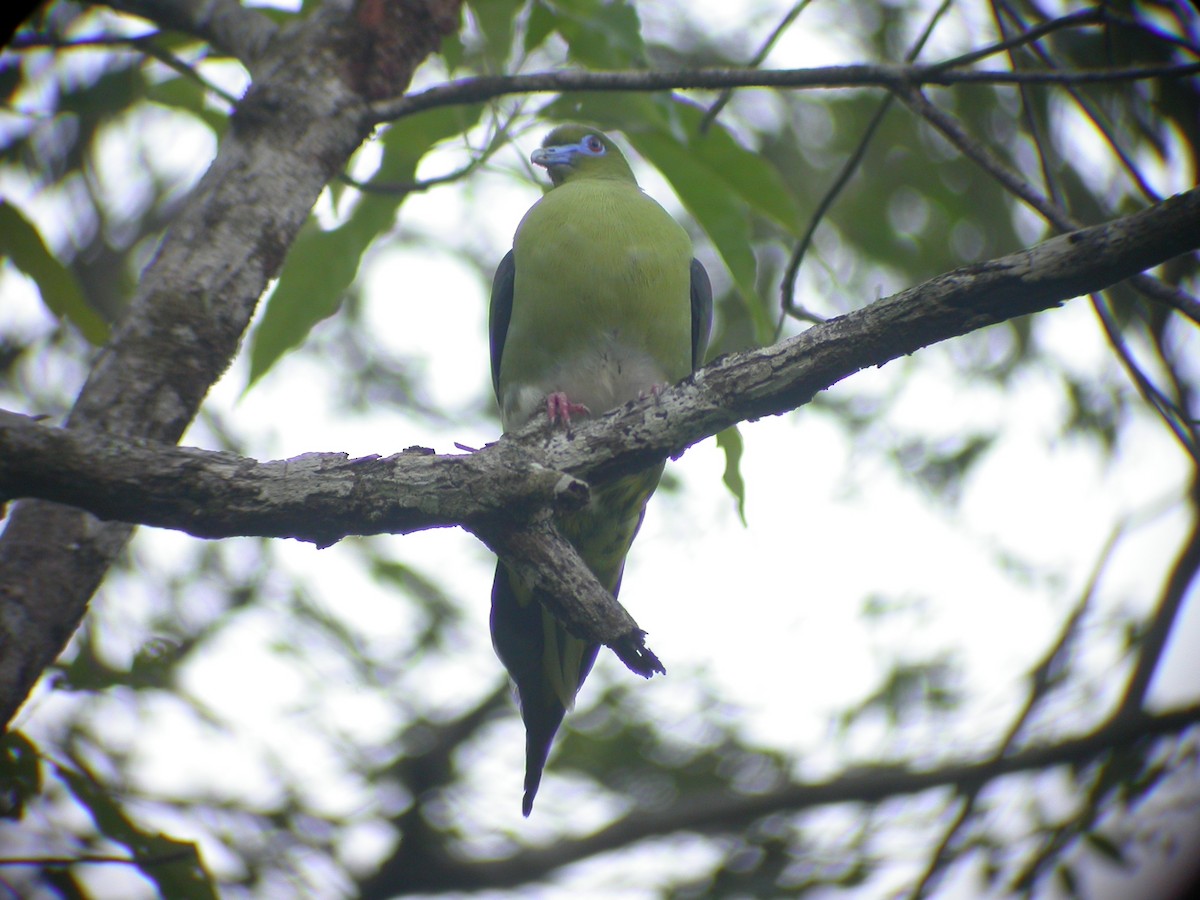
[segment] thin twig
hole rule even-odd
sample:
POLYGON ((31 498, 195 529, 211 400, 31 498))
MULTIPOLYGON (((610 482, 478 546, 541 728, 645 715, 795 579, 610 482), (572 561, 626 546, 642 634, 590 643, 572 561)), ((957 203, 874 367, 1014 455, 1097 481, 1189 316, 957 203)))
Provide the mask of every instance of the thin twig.
POLYGON ((1197 445, 1193 429, 1188 425, 1187 413, 1177 407, 1173 400, 1165 395, 1144 373, 1133 357, 1107 304, 1099 294, 1091 294, 1092 306, 1101 322, 1110 346, 1145 400, 1156 411, 1188 455, 1200 466, 1200 449, 1197 445))
MULTIPOLYGON (((823 196, 812 216, 805 232, 791 254, 781 284, 781 314, 776 327, 774 340, 779 341, 785 319, 791 317, 815 323, 824 322, 824 318, 795 303, 795 284, 800 266, 820 223, 852 176, 858 169, 876 132, 894 101, 893 94, 888 94, 883 100, 868 125, 853 154, 848 158, 832 184, 823 196)), ((906 62, 913 63, 927 42, 935 26, 951 5, 950 0, 944 0, 931 17, 922 33, 906 55, 906 62)))
MULTIPOLYGON (((812 0, 798 0, 776 26, 747 65, 747 68, 754 69, 760 66, 780 38, 812 0)), ((698 128, 700 134, 706 133, 711 124, 732 98, 733 88, 726 88, 706 112, 698 128)))
MULTIPOLYGON (((896 88, 896 93, 905 104, 929 123, 966 156, 994 177, 1002 186, 1034 209, 1056 228, 1063 232, 1078 229, 1082 225, 1030 185, 1013 169, 988 147, 968 134, 953 117, 932 103, 915 87, 904 85, 896 88)), ((1169 304, 1200 325, 1200 303, 1177 289, 1165 286, 1171 299, 1169 304)), ((1150 285, 1163 285, 1159 280, 1142 273, 1130 279, 1134 287, 1152 299, 1165 299, 1168 294, 1150 285)))
POLYGON ((451 172, 426 179, 404 182, 389 182, 361 181, 345 173, 339 174, 338 179, 345 184, 356 189, 370 194, 403 196, 428 190, 434 187, 460 180, 478 169, 495 151, 490 149, 483 154, 474 158, 465 165, 451 172))
POLYGON ((515 113, 502 123, 494 118, 492 122, 492 130, 484 147, 476 152, 468 145, 468 150, 473 154, 471 159, 467 164, 452 172, 430 178, 405 182, 390 182, 362 181, 343 173, 338 176, 340 181, 365 193, 384 195, 405 196, 412 193, 422 192, 431 188, 463 179, 487 162, 497 151, 508 144, 508 130, 516 116, 515 113))
POLYGON ((1001 34, 1002 40, 931 66, 932 69, 941 70, 963 67, 984 58, 1003 52, 1007 53, 1011 56, 1012 51, 1057 31, 1070 28, 1103 23, 1106 19, 1106 14, 1102 8, 1093 8, 1084 10, 1051 20, 1013 37, 1001 34))
POLYGON ((786 89, 827 89, 873 87, 893 89, 899 85, 1010 84, 1026 83, 1052 85, 1133 81, 1161 78, 1181 78, 1200 73, 1200 63, 1046 71, 972 70, 945 70, 942 64, 914 65, 853 65, 775 70, 728 68, 673 70, 638 70, 550 71, 520 75, 465 78, 432 87, 421 92, 375 102, 371 107, 372 118, 378 122, 396 120, 428 109, 479 102, 513 94, 592 92, 654 92, 668 90, 718 90, 731 87, 750 87, 786 89))
MULTIPOLYGON (((1135 162, 1126 150, 1118 136, 1117 131, 1102 108, 1092 101, 1072 84, 1063 87, 1104 138, 1124 169, 1143 195, 1152 202, 1158 202, 1162 198, 1146 181, 1135 162)), ((1060 68, 1053 58, 1040 44, 1035 42, 1030 48, 1039 58, 1047 68, 1054 69, 1060 68)), ((999 0, 999 6, 1007 17, 1020 27, 1026 27, 1024 21, 1016 10, 1004 0, 999 0)), ((1002 20, 998 17, 998 23, 1003 27, 1002 20)), ((1023 96, 1026 89, 1022 86, 1023 96)))
POLYGON ((195 850, 189 847, 166 853, 143 857, 131 857, 96 855, 83 855, 75 857, 56 857, 52 856, 40 857, 12 857, 0 858, 0 866, 39 866, 59 868, 83 864, 116 864, 133 865, 138 867, 167 864, 191 857, 195 850))
POLYGON ((128 47, 161 62, 184 77, 191 79, 232 106, 236 106, 238 98, 205 78, 191 66, 158 44, 155 40, 159 35, 158 31, 142 35, 130 36, 114 36, 110 35, 87 38, 64 40, 42 35, 19 35, 9 45, 14 49, 51 48, 60 50, 128 47))
POLYGON ((1155 612, 1149 630, 1141 640, 1137 662, 1117 712, 1113 717, 1114 722, 1143 715, 1146 696, 1188 592, 1200 569, 1200 518, 1194 514, 1200 507, 1200 479, 1195 479, 1189 489, 1189 498, 1193 513, 1193 527, 1178 556, 1155 612))
MULTIPOLYGON (((1028 675, 1029 691, 1024 706, 1010 726, 1000 745, 990 758, 994 765, 1004 759, 1015 745, 1016 740, 1038 706, 1060 682, 1063 662, 1073 643, 1080 624, 1095 595, 1101 575, 1123 530, 1123 525, 1119 524, 1110 534, 1103 547, 1082 594, 1060 631, 1056 641, 1028 675)), ((928 864, 908 895, 911 900, 918 900, 925 895, 933 880, 946 864, 951 844, 971 815, 979 795, 987 783, 974 783, 961 792, 962 801, 954 819, 946 829, 928 864)))
MULTIPOLYGON (((1030 101, 1030 89, 1028 85, 1019 85, 1018 89, 1021 102, 1021 108, 1028 132, 1036 148, 1042 173, 1043 183, 1054 202, 1065 208, 1065 202, 1051 168, 1047 143, 1033 105, 1030 101)), ((1002 0, 992 0, 991 8, 995 25, 1002 36, 1008 39, 1008 27, 1001 12, 1002 0)), ((1015 70, 1021 69, 1015 46, 1008 50, 1009 65, 1015 70)), ((1018 23, 1022 30, 1023 35, 1031 33, 1023 23, 1018 23)), ((1035 41, 1030 42, 1036 51, 1040 45, 1035 41)))

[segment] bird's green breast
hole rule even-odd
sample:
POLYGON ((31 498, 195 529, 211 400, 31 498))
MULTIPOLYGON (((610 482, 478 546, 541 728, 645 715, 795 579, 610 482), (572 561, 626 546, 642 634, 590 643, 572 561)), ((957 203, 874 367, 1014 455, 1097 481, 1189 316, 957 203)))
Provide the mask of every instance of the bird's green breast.
POLYGON ((602 405, 595 414, 625 402, 658 383, 679 380, 691 370, 690 275, 691 245, 687 233, 656 202, 631 183, 607 179, 579 179, 554 188, 527 213, 514 238, 515 277, 512 308, 500 369, 501 400, 508 420, 529 415, 534 395, 563 390, 573 402, 602 405))

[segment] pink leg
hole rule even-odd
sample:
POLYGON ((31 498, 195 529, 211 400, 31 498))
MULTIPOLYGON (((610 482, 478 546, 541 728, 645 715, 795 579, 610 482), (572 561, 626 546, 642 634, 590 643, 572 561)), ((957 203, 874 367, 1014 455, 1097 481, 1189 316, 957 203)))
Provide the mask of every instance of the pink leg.
POLYGON ((572 403, 564 392, 555 392, 548 395, 546 399, 547 416, 552 424, 561 420, 563 424, 570 424, 572 415, 585 414, 590 414, 590 410, 583 404, 572 403))

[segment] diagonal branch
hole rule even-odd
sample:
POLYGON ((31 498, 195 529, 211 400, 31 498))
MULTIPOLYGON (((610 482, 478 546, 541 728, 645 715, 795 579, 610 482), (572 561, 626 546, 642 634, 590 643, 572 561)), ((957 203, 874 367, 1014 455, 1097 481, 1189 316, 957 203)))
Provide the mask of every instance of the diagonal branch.
POLYGON ((645 643, 645 633, 617 600, 598 581, 569 542, 558 532, 548 514, 544 514, 514 528, 510 517, 494 518, 472 524, 469 528, 503 560, 519 581, 530 586, 534 597, 575 636, 608 645, 630 670, 646 678, 666 672, 661 662, 645 643))
POLYGON ((1114 719, 1133 716, 1145 706, 1146 698, 1186 599, 1200 572, 1200 510, 1200 479, 1195 479, 1189 490, 1189 499, 1194 519, 1191 530, 1179 552, 1145 634, 1138 643, 1136 663, 1114 719))
POLYGON ((1130 216, 1056 237, 1018 253, 963 267, 819 325, 771 347, 725 355, 674 387, 563 432, 538 422, 471 454, 438 455, 417 447, 388 458, 349 459, 343 454, 309 454, 286 461, 259 462, 220 452, 163 446, 155 436, 139 441, 87 428, 60 430, 14 414, 0 414, 0 494, 12 498, 33 496, 77 506, 104 517, 178 529, 206 538, 252 535, 296 538, 324 546, 348 534, 398 533, 457 524, 473 525, 507 512, 510 519, 531 519, 538 508, 583 502, 579 480, 601 482, 653 465, 738 422, 791 411, 845 377, 947 339, 1015 317, 1041 311, 1115 283, 1200 246, 1200 191, 1199 187, 1130 216))
POLYGON ((181 529, 205 538, 241 535, 287 536, 327 545, 347 534, 391 533, 458 524, 472 531, 538 586, 542 601, 577 633, 613 647, 633 670, 645 675, 662 667, 642 643, 642 632, 545 522, 545 511, 587 500, 582 479, 600 483, 654 464, 740 421, 790 411, 848 375, 987 325, 1049 308, 1200 246, 1200 188, 1125 218, 1058 237, 1019 253, 954 271, 825 323, 772 347, 724 356, 673 388, 563 433, 538 422, 473 454, 440 456, 415 449, 392 457, 349 460, 342 454, 309 454, 292 460, 262 463, 229 454, 138 442, 89 429, 55 429, 12 414, 0 416, 0 494, 10 497, 35 496, 84 508, 100 516, 181 529))
MULTIPOLYGON (((986 145, 974 139, 955 121, 954 117, 931 102, 915 87, 906 84, 898 90, 898 96, 909 108, 937 130, 965 156, 973 161, 999 182, 1006 190, 1034 209, 1058 230, 1064 232, 1079 228, 1081 224, 1065 210, 1040 193, 986 145)), ((1133 278, 1133 286, 1149 298, 1167 303, 1200 325, 1200 303, 1177 289, 1163 284, 1158 279, 1143 274, 1133 278)))

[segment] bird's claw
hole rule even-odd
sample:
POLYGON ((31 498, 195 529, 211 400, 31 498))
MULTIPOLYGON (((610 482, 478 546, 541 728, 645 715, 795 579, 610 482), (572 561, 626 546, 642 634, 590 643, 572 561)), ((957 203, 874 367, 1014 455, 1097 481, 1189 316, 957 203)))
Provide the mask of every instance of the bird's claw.
POLYGON ((570 425, 571 415, 590 415, 590 409, 585 405, 571 402, 564 392, 555 392, 548 395, 546 399, 547 414, 551 425, 560 421, 565 425, 570 425))

